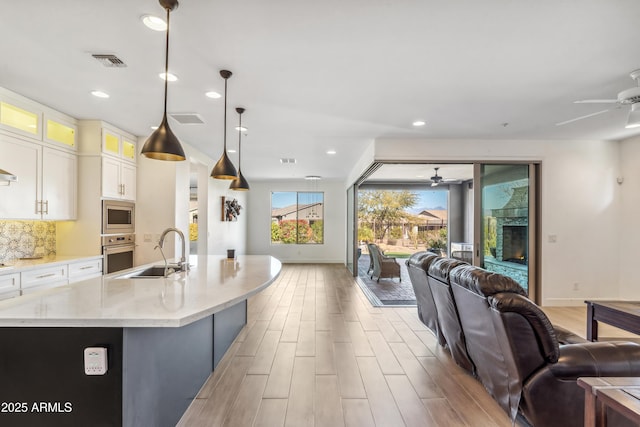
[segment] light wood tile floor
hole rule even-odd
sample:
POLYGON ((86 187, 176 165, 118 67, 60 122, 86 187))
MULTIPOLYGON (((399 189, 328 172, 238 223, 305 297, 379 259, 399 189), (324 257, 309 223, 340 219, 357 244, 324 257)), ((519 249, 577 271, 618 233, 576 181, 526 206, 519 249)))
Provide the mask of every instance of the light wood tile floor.
MULTIPOLYGON (((453 363, 448 352, 437 345, 435 338, 418 319, 415 308, 372 307, 344 266, 335 264, 285 264, 275 283, 249 300, 247 324, 178 424, 182 427, 215 426, 296 426, 358 427, 363 426, 467 426, 510 427, 509 419, 478 382, 453 363)), ((581 328, 584 336, 585 310, 577 307, 566 317, 560 309, 554 307, 552 321, 562 319, 565 327, 574 330, 581 328)))

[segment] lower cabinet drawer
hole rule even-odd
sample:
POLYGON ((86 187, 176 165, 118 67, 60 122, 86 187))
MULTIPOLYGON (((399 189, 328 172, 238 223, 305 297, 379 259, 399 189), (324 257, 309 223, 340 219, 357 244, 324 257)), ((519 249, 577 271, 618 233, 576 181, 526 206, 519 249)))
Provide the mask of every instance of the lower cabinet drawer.
POLYGON ((96 277, 102 275, 102 259, 98 259, 94 260, 69 264, 68 269, 68 275, 70 283, 76 282, 84 279, 92 277, 96 277))
POLYGON ((56 266, 41 268, 24 272, 21 273, 21 290, 38 287, 43 285, 54 284, 58 285, 62 282, 67 282, 68 276, 67 264, 56 266))
MULTIPOLYGON (((0 275, 0 294, 3 295, 6 293, 11 293, 16 291, 20 291, 20 273, 15 273, 13 274, 0 275)), ((0 299, 4 299, 1 295, 0 299)))

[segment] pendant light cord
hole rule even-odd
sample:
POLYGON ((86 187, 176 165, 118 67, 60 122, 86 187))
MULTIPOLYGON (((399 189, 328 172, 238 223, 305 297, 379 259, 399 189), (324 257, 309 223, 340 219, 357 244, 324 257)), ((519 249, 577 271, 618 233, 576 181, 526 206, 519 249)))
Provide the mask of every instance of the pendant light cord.
POLYGON ((223 125, 224 131, 224 139, 223 137, 224 145, 224 153, 228 152, 227 151, 226 143, 227 133, 227 86, 228 78, 225 78, 225 82, 224 111, 224 127, 223 125))
POLYGON ((240 113, 239 116, 239 136, 238 155, 238 170, 240 173, 241 169, 241 144, 242 124, 242 113, 240 113))
POLYGON ((166 43, 165 58, 165 69, 164 100, 164 114, 166 119, 167 105, 168 80, 168 66, 169 48, 170 14, 170 9, 166 7, 167 17, 166 43))

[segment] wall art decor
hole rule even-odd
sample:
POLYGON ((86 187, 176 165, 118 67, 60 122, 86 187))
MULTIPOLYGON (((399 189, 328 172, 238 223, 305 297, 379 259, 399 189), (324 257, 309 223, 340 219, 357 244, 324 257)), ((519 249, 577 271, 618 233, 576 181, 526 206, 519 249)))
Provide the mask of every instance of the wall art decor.
POLYGON ((242 207, 236 199, 228 200, 223 195, 222 200, 222 214, 221 221, 237 221, 239 215, 242 207))

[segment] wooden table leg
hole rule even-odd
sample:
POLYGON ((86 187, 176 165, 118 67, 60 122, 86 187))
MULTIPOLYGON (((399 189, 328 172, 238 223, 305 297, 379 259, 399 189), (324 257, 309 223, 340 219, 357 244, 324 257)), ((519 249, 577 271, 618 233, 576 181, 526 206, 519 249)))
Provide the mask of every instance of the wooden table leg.
POLYGON ((584 427, 596 427, 596 398, 594 393, 590 390, 585 390, 585 398, 584 421, 584 427))
POLYGON ((594 395, 595 403, 595 427, 606 427, 607 423, 607 415, 606 406, 598 398, 597 400, 594 395))

